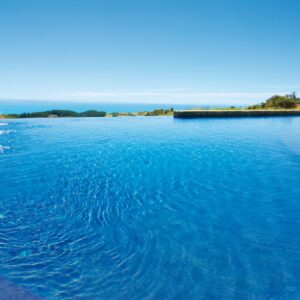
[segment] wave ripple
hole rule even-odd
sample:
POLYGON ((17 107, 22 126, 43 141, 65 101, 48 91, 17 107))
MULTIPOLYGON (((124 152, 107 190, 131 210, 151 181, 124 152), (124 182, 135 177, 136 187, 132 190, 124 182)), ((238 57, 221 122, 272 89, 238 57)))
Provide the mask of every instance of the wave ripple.
POLYGON ((300 293, 299 276, 300 239, 298 234, 300 227, 299 181, 300 156, 293 150, 300 145, 300 141, 293 131, 300 126, 300 118, 253 119, 215 120, 179 120, 146 117, 142 118, 67 119, 9 121, 7 125, 16 134, 1 134, 0 151, 7 154, 0 156, 0 275, 48 299, 228 299, 296 299, 300 293), (293 148, 288 143, 293 137, 293 148))

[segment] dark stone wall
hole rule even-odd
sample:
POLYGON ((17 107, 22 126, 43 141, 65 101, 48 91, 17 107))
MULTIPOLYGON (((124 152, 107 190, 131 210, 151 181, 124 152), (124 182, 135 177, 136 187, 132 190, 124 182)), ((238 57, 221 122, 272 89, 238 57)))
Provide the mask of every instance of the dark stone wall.
POLYGON ((271 116, 269 117, 280 116, 300 116, 300 110, 186 110, 182 111, 174 111, 174 118, 210 118, 239 117, 266 117, 271 116))

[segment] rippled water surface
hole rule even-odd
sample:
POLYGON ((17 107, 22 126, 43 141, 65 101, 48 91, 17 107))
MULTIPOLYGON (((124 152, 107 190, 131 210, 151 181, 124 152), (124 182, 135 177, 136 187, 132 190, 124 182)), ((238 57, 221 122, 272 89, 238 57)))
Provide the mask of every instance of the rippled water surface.
POLYGON ((167 117, 137 117, 131 118, 6 120, 1 123, 0 146, 0 275, 48 299, 294 299, 300 298, 300 117, 279 118, 179 120, 167 117))

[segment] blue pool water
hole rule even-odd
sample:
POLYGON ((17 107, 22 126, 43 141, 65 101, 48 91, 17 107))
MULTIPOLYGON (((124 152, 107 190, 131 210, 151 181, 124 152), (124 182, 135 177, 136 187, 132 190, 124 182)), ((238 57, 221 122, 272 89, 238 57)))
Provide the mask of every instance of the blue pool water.
POLYGON ((133 117, 131 118, 5 120, 0 124, 0 276, 5 278, 47 299, 260 299, 300 299, 300 117, 272 118, 181 120, 168 117, 133 117))

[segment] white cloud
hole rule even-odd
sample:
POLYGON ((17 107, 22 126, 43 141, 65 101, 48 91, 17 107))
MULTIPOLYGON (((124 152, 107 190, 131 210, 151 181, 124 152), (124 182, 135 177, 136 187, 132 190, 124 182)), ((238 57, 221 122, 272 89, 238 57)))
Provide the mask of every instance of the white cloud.
POLYGON ((92 92, 79 92, 67 93, 62 95, 63 97, 88 98, 112 97, 116 97, 139 96, 143 97, 152 96, 166 96, 182 98, 190 97, 194 98, 203 97, 222 97, 220 98, 229 97, 261 97, 269 95, 273 93, 258 93, 236 92, 191 92, 179 90, 178 91, 166 90, 154 90, 150 91, 114 91, 92 92))
POLYGON ((40 101, 48 100, 76 102, 105 103, 122 103, 167 104, 182 104, 205 105, 209 104, 214 105, 246 105, 258 103, 265 100, 275 94, 285 94, 289 92, 283 88, 280 90, 275 90, 271 88, 258 92, 240 91, 234 92, 228 91, 203 91, 204 87, 196 89, 190 88, 169 88, 151 89, 123 90, 119 89, 113 90, 94 90, 72 91, 64 93, 56 93, 52 90, 47 91, 47 98, 38 92, 31 92, 27 94, 23 94, 19 93, 14 95, 0 95, 0 98, 5 99, 24 99, 40 101))
POLYGON ((202 92, 192 89, 153 89, 151 90, 142 90, 130 91, 126 90, 104 91, 82 91, 66 93, 60 96, 62 98, 72 100, 108 101, 111 102, 125 102, 162 103, 171 103, 175 104, 177 103, 192 104, 196 103, 211 104, 241 104, 255 103, 265 99, 273 95, 273 92, 202 92))
POLYGON ((300 88, 300 84, 297 84, 293 85, 268 85, 264 86, 264 88, 273 89, 288 89, 292 91, 293 92, 295 90, 299 90, 300 88))

